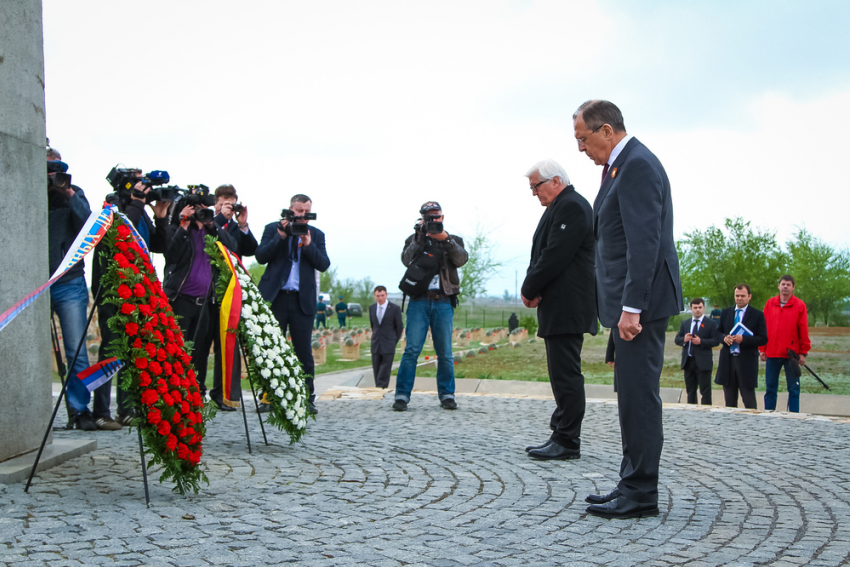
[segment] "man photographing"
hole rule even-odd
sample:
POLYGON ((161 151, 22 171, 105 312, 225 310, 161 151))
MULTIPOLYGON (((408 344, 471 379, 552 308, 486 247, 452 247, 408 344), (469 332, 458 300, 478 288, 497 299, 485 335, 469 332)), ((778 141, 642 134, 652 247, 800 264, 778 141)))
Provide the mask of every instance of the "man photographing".
POLYGON ((283 209, 281 221, 266 225, 260 244, 256 251, 256 259, 259 264, 269 264, 258 285, 264 299, 270 303, 273 314, 278 321, 284 334, 289 330, 293 347, 307 377, 306 381, 310 395, 307 409, 315 415, 314 366, 311 344, 313 324, 317 308, 316 270, 324 272, 329 268, 330 263, 325 247, 325 236, 322 231, 308 224, 316 215, 311 212, 312 202, 308 195, 298 194, 291 198, 289 209, 283 209))
POLYGON ((438 360, 437 381, 439 398, 443 409, 456 410, 452 342, 453 314, 459 291, 459 279, 457 269, 465 264, 469 258, 461 237, 448 234, 443 227, 444 216, 438 202, 428 200, 419 210, 421 217, 414 227, 415 233, 406 239, 402 255, 402 262, 408 269, 400 284, 401 290, 411 298, 408 309, 406 330, 407 344, 398 370, 394 410, 403 412, 407 409, 415 378, 416 365, 430 326, 438 360))

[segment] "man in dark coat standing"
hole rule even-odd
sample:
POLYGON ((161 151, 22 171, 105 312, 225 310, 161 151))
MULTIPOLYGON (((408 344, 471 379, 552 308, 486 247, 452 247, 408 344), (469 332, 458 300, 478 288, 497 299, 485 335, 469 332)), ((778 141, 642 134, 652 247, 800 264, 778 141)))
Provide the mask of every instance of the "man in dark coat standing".
POLYGON ((698 297, 691 300, 690 305, 692 316, 682 321, 680 328, 674 340, 675 344, 682 347, 682 354, 681 367, 684 371, 684 376, 686 387, 688 404, 697 404, 697 389, 700 393, 702 405, 712 405, 711 380, 711 375, 713 368, 713 353, 712 349, 720 343, 720 336, 717 323, 710 318, 705 316, 705 304, 703 298, 698 297))
POLYGON ((522 299, 525 306, 538 308, 539 335, 545 340, 549 377, 557 406, 550 420, 551 437, 542 445, 525 449, 532 458, 544 460, 579 458, 581 426, 585 410, 584 378, 581 372, 581 352, 584 333, 596 334, 597 328, 594 259, 595 239, 593 233, 592 209, 586 199, 575 191, 562 167, 551 159, 536 163, 527 174, 532 192, 546 209, 533 236, 531 260, 522 288, 522 299))
POLYGON ((768 341, 766 321, 763 312, 749 305, 751 298, 751 288, 746 284, 739 284, 735 289, 734 294, 736 305, 722 310, 719 329, 722 343, 715 383, 723 386, 726 407, 737 407, 739 391, 745 408, 757 409, 755 391, 758 381, 759 355, 758 347, 766 345, 768 341), (751 334, 735 331, 735 327, 740 322, 751 334))
POLYGON ((370 324, 372 329, 371 346, 371 353, 374 378, 376 387, 388 389, 393 361, 397 344, 401 337, 404 328, 400 308, 395 304, 387 300, 387 289, 383 286, 377 286, 374 291, 374 295, 376 302, 369 307, 370 324))
MULTIPOLYGON (((267 224, 255 256, 258 263, 268 265, 258 285, 263 298, 271 304, 271 309, 284 335, 289 327, 293 349, 307 376, 306 381, 310 396, 307 409, 315 415, 314 366, 311 344, 313 324, 317 308, 316 270, 324 273, 330 265, 325 246, 325 234, 313 226, 307 226, 307 233, 300 236, 294 234, 287 220, 267 224)), ((291 198, 290 208, 294 214, 294 223, 302 225, 309 223, 305 216, 311 212, 312 202, 308 195, 298 194, 291 198)))
POLYGON ((659 465, 663 442, 660 376, 663 366, 665 333, 669 317, 683 311, 678 259, 673 234, 673 211, 670 184, 663 166, 655 155, 635 138, 627 135, 621 111, 609 101, 593 100, 582 104, 573 116, 578 149, 603 168, 601 186, 594 203, 594 230, 596 237, 596 267, 598 314, 602 325, 612 329, 615 342, 619 414, 623 451, 618 487, 608 495, 590 495, 586 500, 594 504, 587 508, 588 513, 607 518, 626 518, 657 515, 659 465))

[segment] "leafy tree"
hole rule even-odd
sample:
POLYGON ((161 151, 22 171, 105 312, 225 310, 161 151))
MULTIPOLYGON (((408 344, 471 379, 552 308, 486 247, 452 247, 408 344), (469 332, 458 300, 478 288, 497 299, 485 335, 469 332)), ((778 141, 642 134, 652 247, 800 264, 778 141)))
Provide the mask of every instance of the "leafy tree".
POLYGON ((796 283, 795 294, 805 302, 813 323, 819 319, 828 327, 830 319, 841 312, 846 300, 850 295, 850 255, 847 250, 838 250, 811 235, 806 229, 801 228, 787 244, 790 257, 789 273, 795 278, 796 283))
POLYGON ((473 300, 485 292, 487 280, 503 265, 494 259, 495 245, 491 242, 489 237, 490 231, 485 231, 479 223, 476 227, 473 238, 465 241, 465 248, 468 254, 468 261, 460 270, 460 295, 462 299, 468 298, 473 300))
POLYGON ((504 303, 511 303, 515 301, 515 299, 513 295, 506 289, 503 294, 503 298, 502 298, 504 303))
POLYGON ((787 257, 777 244, 775 232, 751 228, 750 223, 739 217, 725 220, 723 229, 712 226, 703 231, 697 230, 685 234, 685 239, 676 242, 680 260, 680 272, 685 298, 702 297, 710 303, 726 307, 734 305, 734 286, 740 283, 749 283, 753 293, 752 303, 759 308, 776 292, 777 283, 787 262, 787 257))
POLYGON ((354 291, 356 302, 360 303, 364 308, 372 303, 373 299, 373 292, 374 288, 377 284, 371 280, 368 276, 356 282, 354 291))
POLYGON ((247 270, 255 283, 258 283, 265 271, 267 266, 264 264, 260 264, 254 261, 248 266, 247 265, 247 270))
POLYGON ((332 304, 337 304, 339 295, 343 296, 346 303, 355 301, 354 297, 355 295, 355 289, 357 286, 357 281, 352 278, 347 278, 335 281, 331 290, 332 300, 332 304))
POLYGON ((320 274, 320 291, 325 291, 330 292, 333 290, 335 282, 337 278, 337 268, 335 267, 325 271, 320 274))

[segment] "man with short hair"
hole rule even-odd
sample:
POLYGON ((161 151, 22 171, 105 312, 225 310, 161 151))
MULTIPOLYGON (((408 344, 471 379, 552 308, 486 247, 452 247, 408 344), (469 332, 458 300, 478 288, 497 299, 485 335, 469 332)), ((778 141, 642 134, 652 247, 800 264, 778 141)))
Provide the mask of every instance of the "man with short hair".
POLYGON ((811 347, 808 331, 808 317, 806 304, 794 295, 795 281, 791 275, 786 274, 781 277, 778 287, 779 295, 768 300, 765 306, 764 315, 766 322, 768 340, 767 344, 759 347, 761 360, 766 363, 765 372, 766 392, 764 398, 764 410, 775 410, 777 401, 779 371, 784 368, 788 392, 788 411, 798 413, 800 408, 800 377, 792 370, 789 350, 799 355, 799 366, 804 365, 811 347))
POLYGON ((735 287, 734 294, 735 306, 723 310, 719 329, 722 345, 715 382, 723 386, 726 407, 737 407, 739 393, 746 409, 757 409, 755 393, 758 380, 758 349, 767 343, 768 337, 764 314, 749 304, 752 296, 750 285, 742 283, 735 287))
POLYGON ((623 448, 619 487, 607 495, 589 495, 586 500, 594 504, 587 508, 588 513, 607 518, 626 518, 657 515, 659 464, 663 444, 662 405, 660 394, 660 375, 663 367, 665 333, 669 317, 683 311, 678 257, 673 236, 673 211, 670 184, 665 171, 657 157, 635 138, 627 134, 620 109, 608 101, 592 100, 582 104, 573 115, 575 137, 579 147, 596 165, 603 166, 601 186, 594 203, 594 233, 596 237, 596 270, 598 313, 602 325, 613 330, 616 353, 619 416, 623 448))
POLYGON ((401 261, 407 268, 427 257, 437 265, 420 281, 427 288, 422 295, 411 296, 407 313, 406 332, 407 342, 397 374, 395 400, 392 407, 396 411, 407 411, 415 379, 416 366, 430 326, 438 362, 437 369, 437 381, 438 395, 442 409, 453 410, 457 408, 455 396, 454 363, 452 353, 453 314, 460 288, 457 269, 467 263, 468 257, 461 237, 450 234, 443 229, 444 216, 440 205, 435 201, 428 201, 421 206, 419 211, 421 216, 415 227, 415 232, 405 240, 401 261))
POLYGON ((348 314, 348 308, 347 304, 344 300, 344 296, 338 296, 339 301, 335 306, 335 311, 337 315, 340 328, 346 327, 346 318, 348 314))
POLYGON ((688 404, 697 404, 697 390, 699 390, 702 405, 712 405, 711 380, 711 375, 713 368, 713 347, 718 345, 720 341, 720 336, 717 324, 710 318, 705 316, 705 304, 703 298, 697 297, 690 300, 691 317, 682 321, 680 328, 674 340, 675 344, 682 347, 681 367, 684 371, 684 376, 686 387, 688 404))
MULTIPOLYGON (((314 414, 318 411, 315 406, 314 374, 315 368, 311 345, 314 318, 316 311, 317 284, 316 271, 324 272, 331 266, 325 247, 325 234, 313 226, 306 226, 306 234, 295 235, 288 219, 266 225, 260 244, 256 251, 256 260, 261 264, 269 264, 258 285, 264 299, 270 303, 272 311, 279 323, 283 334, 289 330, 293 348, 303 368, 309 393, 308 411, 314 414)), ((295 194, 290 201, 290 209, 293 214, 293 224, 308 225, 313 202, 307 195, 295 194)))
POLYGON ((387 289, 383 286, 377 286, 374 291, 374 295, 376 302, 369 307, 370 324, 372 329, 371 348, 372 363, 375 385, 380 388, 388 388, 396 346, 400 339, 403 331, 401 309, 387 299, 387 289))
POLYGON ((594 264, 595 237, 593 231, 593 211, 585 198, 576 192, 563 168, 552 159, 536 163, 526 174, 533 194, 546 209, 533 236, 530 263, 521 290, 522 301, 526 307, 537 308, 539 327, 537 334, 545 341, 548 372, 556 406, 549 423, 551 437, 542 445, 525 448, 529 456, 539 460, 580 459, 581 427, 585 411, 584 377, 581 372, 581 353, 584 333, 596 334, 598 329, 594 264))

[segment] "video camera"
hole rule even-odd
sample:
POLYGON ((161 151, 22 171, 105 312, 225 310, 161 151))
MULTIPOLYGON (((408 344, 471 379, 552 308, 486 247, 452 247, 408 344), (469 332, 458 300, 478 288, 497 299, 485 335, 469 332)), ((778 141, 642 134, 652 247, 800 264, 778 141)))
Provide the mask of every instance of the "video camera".
POLYGON ((64 190, 71 187, 71 175, 67 173, 68 166, 65 162, 59 161, 47 161, 48 185, 48 190, 64 190))
POLYGON ((291 209, 283 209, 281 212, 281 222, 278 227, 288 235, 297 236, 303 236, 308 234, 308 225, 305 223, 298 223, 295 221, 304 220, 316 220, 317 216, 316 213, 307 213, 303 215, 296 215, 291 209), (289 223, 286 227, 282 226, 282 221, 285 220, 289 223))
POLYGON ((141 169, 133 168, 120 168, 115 166, 105 178, 118 193, 120 199, 130 196, 140 199, 144 199, 146 204, 156 201, 173 201, 179 193, 179 188, 173 186, 165 187, 156 187, 169 183, 170 177, 167 171, 155 170, 143 176, 141 169), (135 185, 140 182, 146 187, 156 188, 146 193, 142 190, 136 189, 135 185))
POLYGON ((423 215, 423 222, 421 223, 417 222, 414 227, 414 231, 419 231, 424 229, 427 234, 440 234, 445 230, 442 222, 435 220, 440 218, 442 215, 423 215))
POLYGON ((215 205, 215 199, 214 195, 210 194, 208 186, 201 184, 197 185, 187 185, 187 192, 183 200, 185 206, 194 206, 203 205, 210 207, 215 205))

